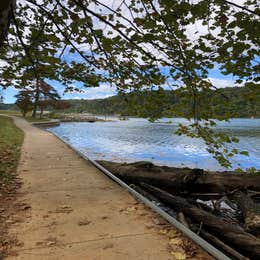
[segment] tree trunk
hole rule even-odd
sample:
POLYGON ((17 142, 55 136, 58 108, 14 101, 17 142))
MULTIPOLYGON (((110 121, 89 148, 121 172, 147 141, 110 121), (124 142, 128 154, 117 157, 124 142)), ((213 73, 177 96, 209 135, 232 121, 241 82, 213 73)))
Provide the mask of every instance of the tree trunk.
POLYGON ((247 194, 241 191, 236 191, 232 197, 233 197, 242 213, 244 220, 245 226, 245 230, 256 235, 260 235, 260 205, 255 203, 247 194))
POLYGON ((225 172, 221 173, 217 172, 207 172, 200 169, 178 168, 163 166, 157 166, 147 162, 140 162, 127 164, 123 164, 104 161, 100 161, 100 163, 118 177, 123 180, 129 183, 140 184, 138 183, 144 182, 164 189, 173 194, 188 193, 219 193, 221 198, 223 193, 237 189, 248 189, 258 191, 260 191, 260 175, 247 174, 243 175, 232 172, 225 172))
POLYGON ((36 84, 35 99, 34 98, 33 110, 32 117, 35 118, 36 118, 37 108, 40 95, 40 85, 39 87, 40 82, 37 78, 36 84))
POLYGON ((146 189, 162 201, 173 207, 175 209, 182 212, 193 220, 198 223, 202 223, 204 228, 211 232, 236 249, 236 250, 253 259, 260 259, 260 239, 259 239, 248 233, 243 231, 242 229, 222 219, 221 219, 210 213, 198 208, 195 206, 188 203, 186 199, 176 196, 174 196, 160 189, 146 184, 142 184, 146 189))
POLYGON ((13 9, 15 8, 16 0, 1 0, 0 3, 0 47, 2 46, 5 39, 6 38, 12 16, 12 7, 13 9))
POLYGON ((40 118, 42 118, 43 114, 43 107, 39 108, 41 109, 40 114, 40 118))
POLYGON ((35 118, 36 118, 37 108, 37 102, 39 101, 36 101, 36 97, 33 105, 33 110, 32 117, 35 118))

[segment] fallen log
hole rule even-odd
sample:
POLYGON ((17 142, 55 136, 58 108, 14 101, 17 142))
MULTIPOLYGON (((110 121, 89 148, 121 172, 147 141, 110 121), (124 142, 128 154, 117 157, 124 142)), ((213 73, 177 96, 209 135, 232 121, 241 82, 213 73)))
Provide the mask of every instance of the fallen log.
POLYGON ((123 164, 104 161, 100 161, 98 162, 118 177, 126 182, 131 183, 138 184, 142 182, 161 187, 169 192, 174 194, 187 193, 220 193, 220 196, 236 189, 248 189, 256 191, 260 191, 260 175, 248 174, 244 175, 231 172, 207 172, 200 169, 178 168, 163 166, 157 166, 147 162, 140 162, 128 164, 123 164))
POLYGON ((160 202, 158 200, 158 198, 157 198, 148 192, 143 189, 139 186, 132 184, 129 186, 145 197, 151 201, 158 202, 156 203, 160 202))
POLYGON ((259 235, 260 233, 260 205, 255 203, 253 199, 244 192, 240 191, 236 191, 233 195, 232 197, 235 201, 237 204, 239 209, 241 210, 244 221, 245 226, 245 230, 255 235, 259 235))
POLYGON ((247 260, 249 259, 239 253, 235 250, 221 241, 221 240, 209 233, 203 230, 200 231, 200 236, 206 240, 209 241, 217 247, 225 252, 225 254, 226 254, 234 259, 241 260, 247 260))
POLYGON ((198 223, 203 223, 203 227, 207 229, 211 233, 222 239, 231 246, 233 247, 239 252, 253 259, 260 259, 260 240, 254 236, 246 232, 240 228, 210 213, 196 207, 187 202, 187 200, 183 198, 178 196, 174 196, 160 189, 153 186, 146 184, 141 185, 147 189, 147 190, 158 198, 163 202, 171 206, 176 210, 181 211, 187 216, 193 220, 198 223))

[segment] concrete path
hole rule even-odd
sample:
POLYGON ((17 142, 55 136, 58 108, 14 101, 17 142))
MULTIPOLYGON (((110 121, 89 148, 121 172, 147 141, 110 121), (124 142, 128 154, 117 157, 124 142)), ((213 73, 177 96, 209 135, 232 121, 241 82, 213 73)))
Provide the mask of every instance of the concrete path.
POLYGON ((156 215, 139 203, 128 193, 79 156, 50 133, 32 126, 21 118, 15 118, 15 123, 25 131, 25 140, 22 149, 22 156, 18 172, 24 184, 17 202, 24 206, 22 212, 15 216, 17 221, 11 226, 10 233, 20 241, 20 245, 13 249, 17 252, 7 259, 36 259, 55 259, 114 260, 143 259, 147 260, 180 259, 185 250, 193 253, 193 259, 209 259, 206 253, 172 229, 168 229, 156 215), (173 237, 177 241, 172 243, 173 237))

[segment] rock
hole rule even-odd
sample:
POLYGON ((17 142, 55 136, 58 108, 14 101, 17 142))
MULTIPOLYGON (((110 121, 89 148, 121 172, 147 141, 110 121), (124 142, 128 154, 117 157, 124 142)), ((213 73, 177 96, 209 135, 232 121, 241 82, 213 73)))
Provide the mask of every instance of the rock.
POLYGON ((79 227, 80 226, 88 225, 92 222, 90 221, 86 218, 85 218, 79 221, 78 222, 79 227))

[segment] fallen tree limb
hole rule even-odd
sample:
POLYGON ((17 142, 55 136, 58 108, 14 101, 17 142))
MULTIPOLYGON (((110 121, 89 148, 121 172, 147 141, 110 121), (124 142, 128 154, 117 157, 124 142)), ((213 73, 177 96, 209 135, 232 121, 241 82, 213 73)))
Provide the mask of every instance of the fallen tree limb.
POLYGON ((129 186, 134 189, 142 195, 151 201, 159 202, 158 199, 159 198, 157 198, 148 192, 143 189, 139 186, 132 184, 129 186))
POLYGON ((157 166, 147 162, 140 162, 128 164, 123 164, 104 161, 99 161, 102 165, 118 177, 123 180, 129 183, 140 184, 138 183, 144 182, 164 189, 173 194, 188 193, 219 193, 220 197, 230 191, 238 189, 248 189, 258 191, 260 191, 260 175, 246 174, 248 175, 239 174, 228 172, 221 173, 217 172, 206 172, 200 169, 177 168, 164 166, 157 166))
POLYGON ((188 228, 189 228, 189 226, 188 222, 187 222, 184 214, 182 213, 184 212, 179 212, 177 215, 177 217, 178 221, 182 223, 182 224, 188 228))
POLYGON ((211 242, 213 244, 220 249, 222 249, 225 253, 231 257, 232 257, 239 260, 247 260, 249 259, 245 257, 232 248, 221 241, 221 240, 207 232, 203 230, 200 231, 200 236, 206 240, 211 242))
POLYGON ((223 193, 205 193, 201 192, 199 193, 190 193, 189 196, 193 196, 191 197, 201 199, 204 200, 219 199, 223 197, 223 193))
POLYGON ((207 230, 220 238, 234 248, 245 255, 254 259, 260 259, 260 240, 254 236, 244 231, 237 226, 233 225, 230 223, 221 219, 210 213, 196 207, 187 202, 187 200, 183 198, 178 196, 174 196, 160 189, 147 184, 142 184, 149 192, 153 194, 163 202, 171 206, 176 210, 181 211, 187 216, 193 220, 198 223, 203 223, 203 227, 207 229, 207 230))

